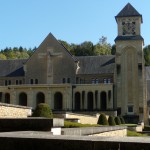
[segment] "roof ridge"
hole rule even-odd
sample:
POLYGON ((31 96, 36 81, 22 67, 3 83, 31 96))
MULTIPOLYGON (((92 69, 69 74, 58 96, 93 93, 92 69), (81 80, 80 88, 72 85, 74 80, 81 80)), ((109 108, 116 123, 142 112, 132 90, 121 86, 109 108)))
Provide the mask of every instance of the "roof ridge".
POLYGON ((127 17, 138 16, 142 17, 142 16, 130 3, 126 3, 128 4, 117 14, 118 15, 114 17, 116 18, 119 17, 127 17))

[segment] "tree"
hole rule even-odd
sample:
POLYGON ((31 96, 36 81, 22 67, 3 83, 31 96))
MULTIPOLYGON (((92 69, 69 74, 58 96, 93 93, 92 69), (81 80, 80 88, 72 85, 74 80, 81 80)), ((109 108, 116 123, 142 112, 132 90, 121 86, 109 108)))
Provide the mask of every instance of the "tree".
POLYGON ((146 46, 143 50, 144 52, 145 64, 146 66, 150 66, 150 45, 146 46))
POLYGON ((76 46, 74 50, 74 54, 77 56, 91 56, 95 55, 93 43, 88 41, 86 41, 82 43, 81 44, 76 46))
POLYGON ((101 113, 103 114, 100 114, 98 121, 97 125, 98 124, 103 125, 109 125, 108 122, 108 121, 105 114, 101 113))
POLYGON ((95 46, 95 51, 96 55, 110 55, 111 53, 111 46, 108 42, 107 44, 107 38, 103 36, 99 39, 99 41, 95 46))
POLYGON ((116 54, 116 45, 114 44, 111 48, 111 54, 114 55, 116 54))
POLYGON ((2 53, 0 53, 0 59, 2 60, 6 60, 7 59, 5 55, 2 53))
POLYGON ((42 103, 38 104, 35 110, 32 115, 34 117, 40 117, 53 118, 52 112, 49 105, 45 103, 42 103))

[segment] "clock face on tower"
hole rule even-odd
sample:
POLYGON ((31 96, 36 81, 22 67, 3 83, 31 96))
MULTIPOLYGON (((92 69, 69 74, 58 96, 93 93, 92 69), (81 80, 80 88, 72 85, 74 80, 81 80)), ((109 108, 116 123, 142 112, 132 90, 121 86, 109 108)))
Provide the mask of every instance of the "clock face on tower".
POLYGON ((122 22, 122 34, 125 35, 135 35, 136 33, 135 29, 136 25, 135 27, 135 22, 122 22))

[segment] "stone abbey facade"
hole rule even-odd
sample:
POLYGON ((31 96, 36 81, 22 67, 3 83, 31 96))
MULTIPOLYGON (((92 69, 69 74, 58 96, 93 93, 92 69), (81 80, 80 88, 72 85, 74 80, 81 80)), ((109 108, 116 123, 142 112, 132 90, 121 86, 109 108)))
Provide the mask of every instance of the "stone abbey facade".
POLYGON ((118 35, 115 40, 116 44, 116 56, 109 55, 95 56, 84 56, 78 57, 72 56, 68 50, 60 43, 57 40, 51 33, 47 36, 38 48, 30 58, 26 60, 25 59, 11 60, 0 60, 0 98, 1 102, 34 107, 39 103, 44 102, 49 104, 54 112, 55 111, 100 112, 100 111, 111 112, 117 110, 118 115, 122 115, 135 116, 139 118, 139 121, 147 121, 147 93, 145 71, 143 52, 143 40, 140 29, 141 29, 142 17, 132 5, 128 3, 115 18, 118 26, 118 35))

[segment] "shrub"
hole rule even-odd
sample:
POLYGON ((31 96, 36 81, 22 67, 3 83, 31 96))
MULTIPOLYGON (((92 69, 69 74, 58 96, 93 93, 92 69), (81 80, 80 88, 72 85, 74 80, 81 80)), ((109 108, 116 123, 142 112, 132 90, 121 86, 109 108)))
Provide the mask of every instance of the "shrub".
POLYGON ((146 127, 145 125, 143 131, 150 131, 150 126, 146 125, 146 127))
POLYGON ((32 117, 40 117, 53 118, 52 112, 49 105, 45 103, 42 103, 38 104, 35 110, 32 115, 32 117))
POLYGON ((121 124, 125 124, 125 121, 123 117, 120 117, 121 124))
POLYGON ((115 126, 116 124, 113 116, 109 116, 108 121, 109 125, 111 126, 115 126))
POLYGON ((98 122, 97 124, 104 125, 109 125, 108 122, 108 121, 105 114, 101 114, 99 117, 98 122))
POLYGON ((120 117, 115 117, 115 121, 116 125, 120 125, 121 124, 120 117))

